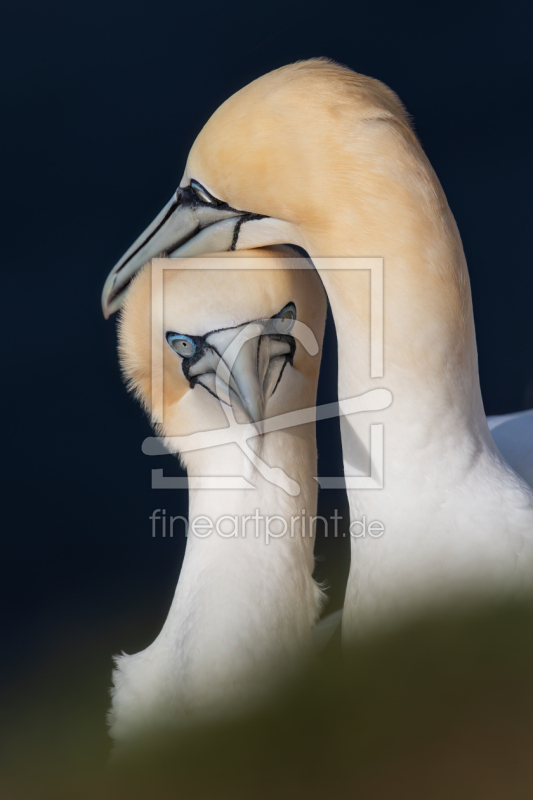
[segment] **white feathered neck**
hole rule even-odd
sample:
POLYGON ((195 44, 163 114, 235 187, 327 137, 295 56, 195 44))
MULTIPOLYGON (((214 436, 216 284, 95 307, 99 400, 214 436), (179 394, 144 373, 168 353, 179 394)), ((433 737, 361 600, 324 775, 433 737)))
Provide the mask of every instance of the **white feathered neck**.
MULTIPOLYGON (((310 536, 309 517, 316 507, 316 485, 308 466, 316 460, 313 429, 303 436, 301 429, 295 436, 267 434, 260 443, 261 456, 268 462, 287 469, 301 487, 300 496, 292 497, 260 476, 235 443, 188 456, 188 476, 244 476, 257 487, 249 490, 189 490, 189 521, 196 520, 202 538, 189 531, 185 556, 173 602, 162 631, 152 645, 136 655, 119 657, 114 676, 115 686, 111 716, 112 736, 121 741, 150 724, 175 723, 217 713, 239 713, 260 700, 278 677, 285 677, 311 647, 311 629, 319 613, 321 592, 312 579, 314 541, 310 536), (265 539, 266 516, 282 516, 288 523, 288 533, 282 537, 265 539), (207 520, 214 525, 223 517, 227 518, 219 527, 224 534, 234 531, 236 521, 238 536, 225 537, 214 531, 204 538, 207 520), (294 536, 290 535, 291 517, 301 519, 306 517, 304 537, 299 522, 294 523, 294 536)), ((278 532, 282 523, 270 522, 270 531, 278 532)))

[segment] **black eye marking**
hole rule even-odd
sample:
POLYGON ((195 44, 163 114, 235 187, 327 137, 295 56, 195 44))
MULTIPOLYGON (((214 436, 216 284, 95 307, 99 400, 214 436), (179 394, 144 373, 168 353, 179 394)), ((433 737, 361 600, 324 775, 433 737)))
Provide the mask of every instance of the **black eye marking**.
MULTIPOLYGON (((182 334, 172 331, 167 331, 165 337, 168 344, 181 359, 181 369, 191 388, 195 387, 201 375, 190 375, 190 370, 205 354, 208 349, 213 351, 222 359, 222 355, 213 344, 206 342, 208 336, 219 331, 232 329, 218 328, 202 336, 198 336, 182 334)), ((262 320, 264 327, 264 333, 259 336, 268 335, 274 339, 287 342, 291 347, 285 357, 285 361, 271 395, 273 395, 281 381, 287 363, 292 365, 296 347, 296 341, 290 333, 294 325, 297 314, 295 303, 290 302, 279 312, 268 320, 262 320)), ((201 386, 220 401, 225 402, 215 394, 205 384, 200 382, 201 386)), ((239 328, 259 320, 252 320, 247 323, 232 327, 239 328)), ((259 358, 259 348, 257 354, 259 358)))
POLYGON ((190 186, 193 191, 198 199, 207 204, 217 206, 223 202, 213 196, 196 180, 192 179, 190 182, 190 186))
POLYGON ((196 385, 199 376, 190 376, 190 369, 195 364, 203 357, 206 351, 205 337, 181 334, 171 331, 167 331, 166 336, 167 342, 174 352, 181 357, 181 366, 183 374, 189 382, 192 388, 196 385))

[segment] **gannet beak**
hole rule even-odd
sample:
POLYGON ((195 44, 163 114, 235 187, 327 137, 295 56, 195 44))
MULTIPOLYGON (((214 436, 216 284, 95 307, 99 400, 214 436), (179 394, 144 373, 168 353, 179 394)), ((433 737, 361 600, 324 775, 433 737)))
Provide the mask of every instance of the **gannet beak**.
MULTIPOLYGON (((229 386, 231 400, 231 392, 236 393, 238 400, 237 407, 241 406, 250 421, 257 426, 263 420, 265 403, 263 382, 259 373, 259 362, 258 351, 261 347, 261 339, 253 339, 246 342, 242 347, 231 368, 229 386)), ((223 342, 219 340, 225 338, 214 334, 211 342, 219 349, 223 342)), ((235 408, 235 402, 231 403, 235 408)))
POLYGON ((259 324, 256 335, 244 341, 236 341, 239 333, 245 328, 249 328, 249 324, 235 328, 225 329, 209 334, 204 338, 205 348, 200 358, 189 365, 185 359, 183 363, 183 372, 192 385, 200 384, 223 402, 243 411, 247 420, 255 425, 261 434, 261 423, 264 418, 266 403, 278 386, 287 363, 291 363, 295 350, 295 339, 289 335, 263 333, 259 324))
POLYGON ((126 252, 111 271, 105 283, 102 295, 102 310, 106 319, 121 306, 125 289, 137 271, 152 258, 167 255, 172 258, 187 257, 210 252, 221 252, 231 250, 237 225, 243 216, 253 216, 232 208, 224 203, 211 203, 201 199, 191 186, 180 187, 160 213, 126 252))

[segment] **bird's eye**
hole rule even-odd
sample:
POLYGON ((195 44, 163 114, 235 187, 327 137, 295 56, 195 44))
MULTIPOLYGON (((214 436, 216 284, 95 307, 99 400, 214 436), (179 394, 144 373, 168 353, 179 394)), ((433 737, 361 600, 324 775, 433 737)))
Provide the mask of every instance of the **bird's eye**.
POLYGON ((191 180, 190 185, 192 189, 198 198, 202 201, 209 204, 214 205, 219 205, 221 201, 212 196, 201 184, 194 180, 191 180))
POLYGON ((291 302, 278 313, 274 319, 274 323, 277 331, 282 334, 288 334, 293 327, 296 316, 296 306, 292 303, 291 302))
POLYGON ((189 337, 184 335, 173 333, 167 333, 167 339, 168 343, 177 354, 184 358, 189 358, 195 354, 196 348, 195 342, 189 337))

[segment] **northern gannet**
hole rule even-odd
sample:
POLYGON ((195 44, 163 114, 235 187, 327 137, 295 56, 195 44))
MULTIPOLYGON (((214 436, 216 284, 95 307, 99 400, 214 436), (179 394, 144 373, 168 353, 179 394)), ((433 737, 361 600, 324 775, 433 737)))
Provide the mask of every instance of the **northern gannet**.
POLYGON ((300 409, 314 410, 326 308, 325 295, 316 271, 297 269, 302 262, 289 248, 213 257, 164 262, 162 302, 154 301, 150 266, 138 274, 127 293, 119 325, 119 352, 125 380, 152 416, 156 393, 162 388, 162 407, 156 429, 186 466, 189 480, 189 529, 185 557, 170 612, 157 639, 143 652, 117 657, 110 719, 112 735, 119 744, 150 727, 220 713, 238 713, 263 697, 266 690, 292 670, 311 646, 311 629, 318 617, 322 593, 312 576, 314 566, 311 516, 317 512, 315 421, 259 434, 254 427, 300 409), (229 402, 237 419, 232 442, 228 436, 229 402), (154 353, 162 353, 162 369, 153 373, 154 353), (243 332, 252 338, 240 342, 243 332))
POLYGON ((348 637, 368 622, 415 608, 422 598, 530 585, 533 577, 533 496, 529 487, 507 466, 490 435, 481 398, 469 277, 459 233, 440 184, 409 123, 409 119, 398 97, 386 85, 321 58, 287 66, 261 77, 232 96, 214 112, 192 146, 181 183, 171 202, 112 270, 103 293, 104 313, 110 314, 120 305, 123 289, 141 264, 160 252, 176 256, 288 243, 303 247, 311 257, 380 256, 384 258, 385 377, 369 377, 369 281, 365 274, 319 270, 332 308, 339 342, 339 398, 349 398, 379 386, 392 390, 393 403, 384 413, 355 415, 341 421, 345 475, 369 474, 369 422, 383 422, 385 435, 384 489, 348 492, 352 520, 379 519, 386 530, 381 538, 354 538, 343 626, 348 637))

